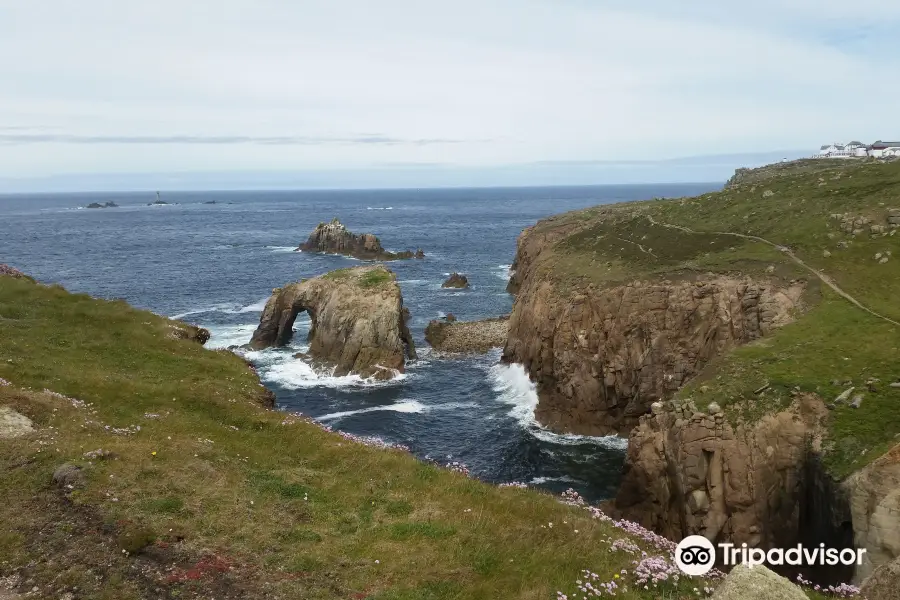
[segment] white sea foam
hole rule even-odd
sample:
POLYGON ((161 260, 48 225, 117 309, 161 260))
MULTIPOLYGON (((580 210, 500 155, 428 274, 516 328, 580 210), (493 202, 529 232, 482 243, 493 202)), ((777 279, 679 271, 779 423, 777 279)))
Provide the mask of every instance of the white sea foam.
POLYGON ((503 280, 507 281, 511 278, 512 274, 512 265, 499 265, 496 269, 496 275, 503 280))
POLYGON ((542 477, 538 476, 531 479, 529 483, 536 485, 541 485, 548 482, 582 483, 578 480, 568 476, 554 477, 542 477))
POLYGON ((268 297, 261 299, 254 303, 243 307, 236 311, 237 313, 260 312, 264 309, 266 304, 268 300, 268 297))
POLYGON ((241 306, 237 304, 218 304, 207 307, 194 309, 170 316, 171 319, 181 319, 188 316, 207 313, 216 312, 228 314, 239 314, 253 312, 260 312, 264 309, 268 298, 264 298, 245 306, 241 306))
POLYGON ((254 324, 245 324, 241 325, 215 326, 207 327, 211 334, 210 340, 206 343, 206 347, 212 349, 220 349, 235 345, 239 346, 249 342, 256 327, 254 324))
POLYGON ((298 251, 296 246, 292 246, 288 247, 284 246, 266 246, 264 247, 274 253, 285 253, 298 251))
POLYGON ((340 376, 335 376, 333 371, 318 371, 303 360, 290 357, 267 365, 261 365, 259 371, 261 378, 266 381, 278 384, 289 389, 305 389, 317 387, 340 388, 369 387, 377 387, 395 385, 407 378, 406 374, 395 372, 392 379, 385 381, 363 378, 356 374, 340 376))
POLYGON ((594 444, 615 449, 626 449, 628 440, 615 436, 603 436, 599 437, 570 434, 557 434, 542 427, 535 419, 534 412, 539 402, 535 384, 531 381, 523 365, 516 363, 511 364, 496 364, 490 367, 489 372, 493 390, 498 394, 498 400, 511 407, 509 415, 518 421, 531 435, 545 442, 562 445, 594 444))
POLYGON ((394 404, 382 406, 371 407, 363 409, 348 411, 337 412, 324 415, 317 418, 320 421, 335 420, 354 415, 380 411, 388 411, 404 413, 420 413, 425 412, 426 407, 422 404, 414 400, 404 400, 394 404))
POLYGON ((393 207, 389 207, 367 207, 367 210, 393 210, 393 207))
POLYGON ((317 417, 317 420, 322 421, 335 420, 354 415, 382 411, 388 411, 419 414, 437 411, 449 411, 467 408, 473 408, 478 405, 473 402, 453 402, 436 405, 425 405, 415 400, 402 400, 393 404, 389 405, 373 407, 349 411, 336 412, 317 417))

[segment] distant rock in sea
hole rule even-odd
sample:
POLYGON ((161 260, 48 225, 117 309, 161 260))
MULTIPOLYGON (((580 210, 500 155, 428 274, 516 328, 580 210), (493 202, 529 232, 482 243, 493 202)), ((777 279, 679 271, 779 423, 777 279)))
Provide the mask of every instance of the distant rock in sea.
POLYGON ((94 209, 101 208, 115 208, 120 207, 115 202, 109 201, 105 203, 101 203, 93 202, 87 205, 86 208, 94 209))
POLYGON ((450 275, 450 277, 446 281, 442 283, 442 288, 453 288, 464 289, 470 287, 466 276, 455 272, 450 275))
POLYGON ((423 251, 419 248, 416 252, 408 251, 397 253, 386 251, 382 246, 379 239, 372 233, 356 234, 349 231, 336 217, 329 223, 320 223, 311 234, 306 242, 300 245, 297 249, 306 252, 315 252, 331 254, 339 254, 365 260, 383 260, 383 261, 414 258, 421 259, 425 256, 423 251))

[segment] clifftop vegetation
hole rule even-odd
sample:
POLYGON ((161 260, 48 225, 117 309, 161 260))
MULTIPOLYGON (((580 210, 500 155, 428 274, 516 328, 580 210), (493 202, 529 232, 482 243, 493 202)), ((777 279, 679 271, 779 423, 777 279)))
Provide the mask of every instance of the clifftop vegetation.
POLYGON ((830 436, 825 442, 825 461, 832 473, 843 477, 886 451, 900 433, 900 389, 890 384, 900 381, 900 302, 900 162, 818 160, 779 164, 738 179, 725 190, 696 197, 601 206, 546 219, 527 232, 519 252, 533 260, 528 272, 564 289, 605 288, 641 279, 678 281, 711 273, 746 274, 776 282, 806 280, 805 312, 792 324, 759 341, 737 349, 713 361, 679 396, 693 396, 698 405, 714 400, 734 417, 752 420, 789 404, 792 390, 815 392, 831 405, 830 436), (856 388, 840 402, 833 401, 851 386, 856 388), (541 252, 527 252, 530 239, 541 252))

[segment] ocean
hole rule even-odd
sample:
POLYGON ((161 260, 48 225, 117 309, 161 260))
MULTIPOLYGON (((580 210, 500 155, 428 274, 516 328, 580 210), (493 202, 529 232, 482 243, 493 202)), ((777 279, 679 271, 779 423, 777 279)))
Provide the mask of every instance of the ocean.
POLYGON ((481 356, 456 359, 433 358, 422 334, 428 321, 451 312, 463 321, 508 314, 514 300, 505 290, 519 232, 545 216, 594 205, 657 197, 693 196, 720 188, 720 183, 539 188, 261 192, 164 192, 160 197, 170 205, 151 206, 155 193, 45 194, 0 196, 0 263, 7 263, 42 281, 104 298, 123 298, 133 305, 208 328, 212 334, 208 347, 219 348, 248 343, 267 298, 275 286, 360 263, 350 258, 293 252, 319 222, 338 217, 351 231, 376 233, 387 250, 424 249, 426 259, 391 262, 412 317, 410 325, 420 357, 401 378, 382 384, 315 371, 292 355, 306 348, 309 317, 298 317, 291 347, 245 354, 257 367, 264 384, 275 392, 278 408, 303 413, 340 430, 407 445, 418 458, 466 464, 473 476, 494 483, 517 481, 559 492, 571 487, 593 502, 614 496, 624 459, 625 439, 554 434, 540 427, 532 416, 538 397, 522 366, 499 364, 500 350, 481 356), (454 270, 468 276, 470 290, 441 290, 441 282, 454 270), (86 209, 88 203, 114 201, 120 208, 86 209))

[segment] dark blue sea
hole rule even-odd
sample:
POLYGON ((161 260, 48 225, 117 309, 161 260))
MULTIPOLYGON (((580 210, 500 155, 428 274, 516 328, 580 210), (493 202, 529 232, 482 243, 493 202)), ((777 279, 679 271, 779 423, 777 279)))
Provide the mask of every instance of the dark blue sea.
POLYGON ((271 290, 288 282, 359 263, 349 258, 293 252, 318 223, 338 216, 352 231, 376 233, 388 250, 425 249, 426 259, 393 262, 388 266, 397 273, 404 299, 412 314, 411 327, 420 357, 400 380, 380 384, 315 371, 292 355, 305 346, 309 322, 298 317, 292 348, 249 353, 266 385, 276 393, 279 408, 301 412, 339 429, 408 445, 417 457, 464 462, 475 476, 494 483, 519 481, 561 492, 571 486, 593 501, 613 496, 620 478, 625 440, 556 435, 542 429, 532 418, 537 396, 521 366, 499 364, 499 349, 485 356, 455 360, 432 357, 422 335, 429 320, 450 312, 467 321, 510 313, 513 299, 505 290, 520 230, 548 215, 599 204, 641 199, 695 195, 719 188, 717 184, 680 185, 373 191, 223 192, 162 193, 166 206, 148 206, 156 197, 151 193, 64 194, 0 196, 0 260, 45 282, 60 283, 70 290, 107 298, 122 298, 139 307, 207 327, 212 332, 211 347, 225 347, 248 342, 271 290), (464 291, 440 289, 440 284, 452 270, 466 274, 473 288, 464 291), (114 201, 120 208, 82 209, 93 201, 114 201))

